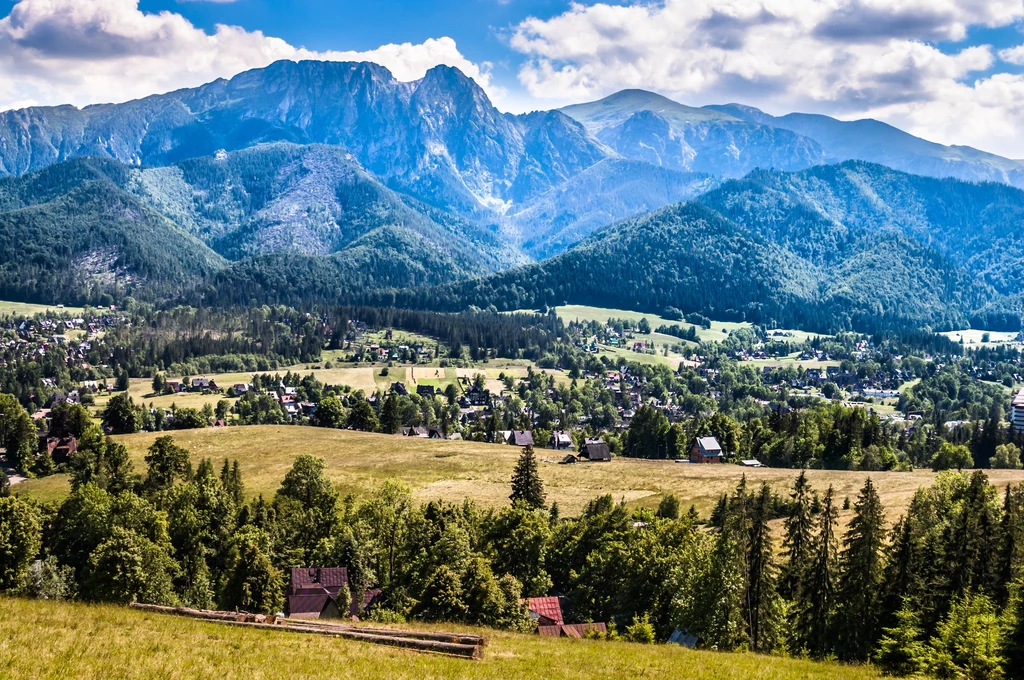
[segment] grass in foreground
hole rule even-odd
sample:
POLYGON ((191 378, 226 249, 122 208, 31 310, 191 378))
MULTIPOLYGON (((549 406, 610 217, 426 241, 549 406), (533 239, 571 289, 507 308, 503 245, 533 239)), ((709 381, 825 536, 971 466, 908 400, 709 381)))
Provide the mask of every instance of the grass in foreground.
MULTIPOLYGON (((519 454, 519 448, 473 442, 443 441, 297 426, 247 426, 159 433, 142 433, 115 438, 130 450, 137 471, 145 471, 144 454, 157 436, 168 434, 191 451, 193 466, 203 458, 212 458, 217 466, 225 458, 239 460, 247 494, 273 496, 297 455, 309 453, 326 459, 328 474, 342 493, 365 495, 388 478, 399 478, 411 486, 418 501, 442 499, 457 502, 467 498, 489 507, 507 506, 510 479, 519 454)), ((706 517, 722 493, 731 491, 745 473, 750 484, 766 481, 784 495, 799 472, 788 469, 748 469, 733 465, 699 465, 621 458, 608 463, 555 464, 563 456, 551 450, 538 449, 539 467, 550 502, 557 502, 563 513, 576 514, 593 498, 606 493, 635 505, 655 507, 665 493, 673 493, 681 499, 684 508, 692 504, 706 517)), ((822 493, 833 483, 838 499, 854 498, 869 475, 878 488, 890 522, 903 512, 916 489, 932 484, 936 476, 929 471, 871 473, 840 471, 810 470, 807 474, 813 486, 822 493)), ((62 475, 20 483, 14 490, 44 500, 58 499, 68 492, 67 477, 62 475)), ((1024 471, 992 470, 986 472, 996 486, 1024 480, 1024 471)))
POLYGON ((0 676, 11 680, 65 678, 88 679, 133 678, 245 680, 327 678, 526 678, 655 678, 812 680, 837 678, 864 679, 880 677, 871 669, 748 654, 686 650, 674 645, 640 645, 628 643, 546 638, 445 625, 442 629, 482 632, 490 638, 483 661, 471 661, 423 654, 320 636, 245 629, 115 607, 0 598, 0 676))

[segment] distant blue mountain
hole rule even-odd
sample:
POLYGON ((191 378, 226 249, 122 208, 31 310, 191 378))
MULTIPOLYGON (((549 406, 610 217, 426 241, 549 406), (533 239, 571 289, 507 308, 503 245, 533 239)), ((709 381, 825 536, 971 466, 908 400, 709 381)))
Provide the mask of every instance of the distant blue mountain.
POLYGON ((861 160, 880 164, 909 173, 934 177, 951 177, 968 181, 993 181, 1024 188, 1024 161, 1012 160, 965 146, 945 146, 916 137, 885 123, 871 119, 844 121, 821 115, 794 113, 778 117, 772 116, 752 107, 736 104, 707 106, 705 110, 718 112, 752 123, 790 131, 817 142, 825 153, 824 162, 835 163, 851 160, 861 160))

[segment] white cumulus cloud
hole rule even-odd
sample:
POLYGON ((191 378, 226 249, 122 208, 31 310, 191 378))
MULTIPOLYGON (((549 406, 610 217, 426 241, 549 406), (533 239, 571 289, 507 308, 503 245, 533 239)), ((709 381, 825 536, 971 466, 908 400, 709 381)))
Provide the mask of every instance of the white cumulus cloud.
POLYGON ((502 92, 493 86, 486 65, 478 65, 462 56, 454 40, 445 36, 418 44, 389 44, 367 52, 345 51, 316 52, 291 45, 283 40, 236 26, 218 25, 212 33, 197 27, 175 12, 146 13, 139 10, 138 0, 19 0, 0 22, 0 109, 17 108, 27 103, 83 105, 102 102, 118 102, 185 87, 191 87, 284 59, 308 59, 374 61, 390 69, 400 81, 421 78, 427 69, 440 64, 456 66, 495 96, 502 92))
MULTIPOLYGON (((1024 0, 664 0, 624 5, 575 3, 567 11, 550 19, 528 18, 514 28, 509 44, 527 58, 518 75, 521 83, 533 97, 557 104, 603 96, 623 88, 648 87, 693 105, 737 101, 780 113, 796 110, 826 113, 845 118, 874 116, 939 142, 973 145, 1000 153, 1024 157, 1024 140, 1019 123, 1024 106, 1024 80, 1010 73, 986 74, 997 60, 990 45, 964 46, 951 52, 938 49, 936 41, 962 41, 972 26, 1002 27, 1024 19, 1024 0)), ((1004 62, 1024 61, 1024 47, 998 54, 1004 62)))

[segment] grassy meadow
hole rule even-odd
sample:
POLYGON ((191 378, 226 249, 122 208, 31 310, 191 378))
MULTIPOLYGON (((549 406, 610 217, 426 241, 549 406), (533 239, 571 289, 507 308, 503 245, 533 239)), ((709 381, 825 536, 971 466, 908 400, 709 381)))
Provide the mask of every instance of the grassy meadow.
POLYGON ((59 308, 55 305, 48 305, 6 301, 0 301, 0 317, 9 316, 32 316, 43 313, 50 312, 65 313, 71 315, 80 315, 84 312, 84 308, 78 307, 67 307, 59 308))
POLYGON ((956 342, 963 342, 965 346, 991 345, 1006 344, 1021 345, 1016 340, 1018 333, 1014 332, 986 331, 981 329, 967 329, 939 333, 956 342), (989 337, 988 342, 984 343, 984 337, 987 333, 989 337))
MULTIPOLYGON (((297 455, 307 453, 325 458, 327 473, 343 494, 366 495, 388 478, 398 478, 411 486, 418 501, 441 499, 460 502, 467 497, 488 508, 508 504, 509 482, 520 450, 509 446, 463 441, 443 441, 309 427, 273 425, 188 430, 170 433, 178 444, 189 448, 194 466, 203 458, 212 458, 217 465, 225 458, 239 461, 247 494, 273 495, 297 455)), ((577 514, 589 500, 606 493, 635 506, 655 507, 665 494, 672 493, 707 517, 721 493, 732 490, 745 473, 751 485, 765 481, 783 493, 798 473, 789 469, 748 469, 733 465, 696 465, 662 461, 616 458, 609 463, 556 464, 562 456, 551 450, 538 450, 539 468, 550 502, 557 502, 564 514, 577 514)), ((841 502, 847 495, 853 501, 868 475, 875 481, 891 522, 905 509, 916 489, 933 483, 935 474, 924 469, 911 472, 861 472, 810 470, 806 472, 814 487, 822 492, 832 483, 841 502)), ((15 492, 46 500, 56 500, 69 493, 66 474, 20 483, 15 492)), ((115 437, 129 449, 137 471, 143 471, 146 450, 160 433, 142 433, 115 437)), ((989 477, 996 485, 1024 481, 1024 471, 990 470, 989 477)))
MULTIPOLYGON (((323 362, 299 364, 270 371, 265 373, 283 375, 289 371, 303 375, 313 374, 319 381, 332 385, 348 385, 354 390, 362 390, 368 394, 378 390, 386 390, 393 382, 404 382, 412 393, 418 385, 428 385, 442 390, 462 377, 472 379, 477 373, 483 373, 487 380, 487 388, 498 393, 504 388, 498 377, 502 374, 511 375, 518 379, 526 376, 530 362, 524 361, 499 360, 473 368, 440 367, 435 365, 398 365, 389 367, 386 375, 380 375, 387 364, 347 364, 324 368, 324 364, 333 359, 325 358, 323 362)), ((208 403, 214 407, 219 400, 228 398, 224 393, 185 393, 156 396, 152 395, 152 380, 148 378, 131 379, 128 391, 135 403, 150 405, 159 408, 170 408, 172 404, 180 407, 201 408, 208 403)), ((212 378, 221 389, 226 390, 236 383, 249 383, 253 372, 207 374, 192 376, 212 378)), ((108 395, 96 396, 94 412, 99 414, 108 400, 108 395)), ((564 371, 544 369, 548 374, 554 374, 557 381, 568 381, 564 371)), ((181 380, 182 376, 168 375, 168 380, 181 380)))
POLYGON ((483 660, 473 661, 425 654, 323 636, 241 628, 118 607, 0 598, 0 677, 10 680, 73 678, 82 680, 133 679, 297 680, 344 677, 429 680, 442 678, 523 679, 670 678, 684 677, 699 680, 786 680, 867 679, 880 677, 873 669, 750 654, 689 650, 673 645, 654 645, 551 638, 446 625, 442 629, 486 634, 488 641, 483 660))
MULTIPOLYGON (((627 341, 624 347, 600 346, 600 353, 614 361, 620 357, 641 363, 666 365, 676 371, 684 358, 670 349, 674 346, 695 344, 673 336, 653 332, 648 334, 633 333, 633 338, 627 341), (627 348, 634 342, 652 342, 656 349, 656 354, 642 354, 634 352, 627 348)), ((573 321, 595 321, 606 324, 611 318, 636 322, 646 317, 653 330, 662 325, 690 325, 683 321, 673 321, 657 315, 624 310, 577 305, 555 307, 556 314, 566 323, 573 321)), ((697 327, 698 338, 704 342, 722 340, 735 330, 752 327, 750 323, 712 321, 710 330, 697 327)), ((758 366, 782 366, 790 364, 807 368, 823 368, 830 365, 838 365, 838 362, 801 361, 798 353, 789 357, 757 361, 758 366)), ((817 334, 795 330, 781 330, 789 336, 777 338, 798 344, 812 338, 817 334)), ((776 332, 772 329, 769 334, 776 332)))

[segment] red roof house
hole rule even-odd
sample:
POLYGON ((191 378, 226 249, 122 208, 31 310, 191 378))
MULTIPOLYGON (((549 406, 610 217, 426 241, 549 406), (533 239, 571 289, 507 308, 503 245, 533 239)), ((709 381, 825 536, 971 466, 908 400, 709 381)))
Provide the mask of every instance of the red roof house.
POLYGON ((526 602, 531 617, 537 620, 539 626, 563 625, 564 621, 560 602, 558 597, 537 597, 527 599, 526 602))

